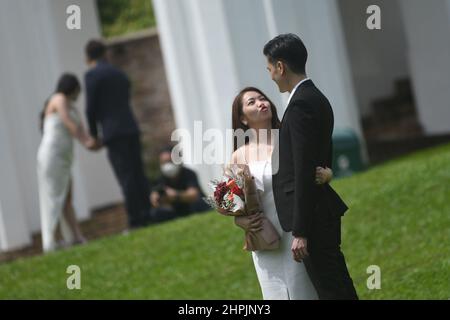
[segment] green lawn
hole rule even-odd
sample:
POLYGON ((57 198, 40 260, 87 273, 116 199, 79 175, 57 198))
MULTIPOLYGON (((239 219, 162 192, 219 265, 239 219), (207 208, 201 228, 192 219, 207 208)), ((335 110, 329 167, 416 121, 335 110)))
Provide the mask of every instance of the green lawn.
MULTIPOLYGON (((242 299, 260 299, 261 295, 250 255, 242 250, 242 235, 240 229, 233 226, 233 220, 212 212, 197 215, 130 233, 102 239, 89 244, 48 255, 21 260, 0 266, 0 298, 15 299, 242 299), (66 267, 73 264, 81 268, 81 290, 67 290, 66 285, 66 267)), ((343 249, 360 297, 366 299, 450 299, 450 144, 384 164, 360 174, 334 182, 334 186, 352 208, 343 219, 343 249), (378 265, 381 269, 381 290, 368 290, 366 286, 367 275, 366 270, 369 265, 378 265)))

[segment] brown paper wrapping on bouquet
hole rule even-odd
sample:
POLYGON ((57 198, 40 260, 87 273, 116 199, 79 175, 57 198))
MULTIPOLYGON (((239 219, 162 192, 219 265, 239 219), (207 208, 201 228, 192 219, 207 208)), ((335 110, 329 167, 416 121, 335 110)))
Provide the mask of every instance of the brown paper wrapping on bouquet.
MULTIPOLYGON (((262 218, 262 230, 255 232, 246 232, 245 237, 244 250, 250 251, 269 250, 273 250, 279 248, 280 236, 274 226, 264 215, 262 218)), ((244 190, 246 210, 246 216, 247 216, 261 212, 257 190, 255 182, 248 169, 248 167, 243 168, 244 184, 244 190)))

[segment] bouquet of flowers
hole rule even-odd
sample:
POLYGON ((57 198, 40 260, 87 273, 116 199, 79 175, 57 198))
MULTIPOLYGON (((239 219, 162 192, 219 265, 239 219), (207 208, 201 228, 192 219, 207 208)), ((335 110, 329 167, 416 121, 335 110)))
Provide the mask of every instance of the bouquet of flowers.
MULTIPOLYGON (((216 179, 211 181, 210 186, 214 193, 205 198, 205 201, 213 208, 223 215, 235 217, 235 223, 240 226, 239 217, 249 216, 261 212, 256 185, 247 165, 233 164, 224 167, 224 173, 221 179, 216 179)), ((262 219, 262 230, 255 232, 246 231, 244 249, 248 251, 265 250, 272 250, 279 247, 280 236, 270 221, 263 216, 262 219)))

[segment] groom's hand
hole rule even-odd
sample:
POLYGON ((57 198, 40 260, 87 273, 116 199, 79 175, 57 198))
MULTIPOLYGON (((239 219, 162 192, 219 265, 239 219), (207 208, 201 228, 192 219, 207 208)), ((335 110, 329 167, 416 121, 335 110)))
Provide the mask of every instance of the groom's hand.
POLYGON ((87 148, 92 151, 96 151, 100 150, 103 146, 102 141, 96 138, 90 138, 88 144, 87 143, 87 148))
POLYGON ((292 251, 294 260, 298 262, 302 262, 303 259, 309 255, 308 251, 307 250, 307 239, 305 238, 299 237, 295 237, 292 243, 291 250, 292 251))

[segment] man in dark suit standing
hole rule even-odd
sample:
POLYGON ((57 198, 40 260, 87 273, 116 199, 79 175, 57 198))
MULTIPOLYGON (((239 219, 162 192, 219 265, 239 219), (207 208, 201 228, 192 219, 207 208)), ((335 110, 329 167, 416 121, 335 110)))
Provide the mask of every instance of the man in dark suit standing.
POLYGON ((291 248, 295 260, 304 263, 310 277, 318 293, 320 299, 358 299, 353 283, 346 266, 345 260, 340 248, 341 217, 348 208, 329 184, 317 185, 315 181, 315 168, 319 166, 332 168, 332 135, 334 123, 333 111, 327 99, 306 75, 305 68, 307 57, 307 50, 299 37, 292 34, 284 34, 276 37, 266 44, 263 52, 267 59, 268 69, 272 78, 278 85, 280 92, 290 92, 289 102, 283 117, 279 134, 279 144, 275 149, 272 161, 273 167, 273 191, 280 224, 286 232, 292 232, 294 238, 291 248))
POLYGON ((106 48, 102 42, 92 39, 86 46, 86 60, 90 69, 85 75, 86 99, 86 114, 91 135, 107 147, 108 157, 122 190, 125 200, 125 204, 128 216, 129 228, 136 228, 147 224, 149 217, 150 204, 148 200, 149 190, 148 181, 144 174, 141 156, 140 133, 129 103, 130 95, 130 83, 127 77, 122 71, 106 62, 106 48), (101 139, 97 129, 101 128, 101 139))

